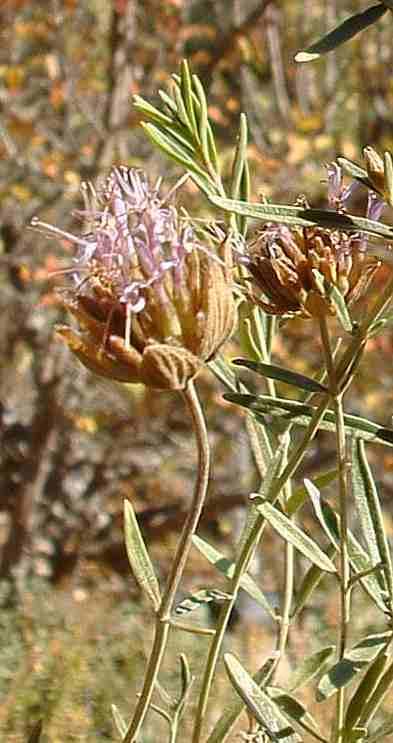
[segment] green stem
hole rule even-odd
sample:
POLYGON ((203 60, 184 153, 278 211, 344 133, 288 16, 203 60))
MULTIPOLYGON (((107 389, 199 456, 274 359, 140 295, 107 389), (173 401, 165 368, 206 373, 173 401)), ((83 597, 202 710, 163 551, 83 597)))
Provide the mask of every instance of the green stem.
POLYGON ((198 463, 197 476, 192 500, 175 553, 171 569, 156 618, 155 635, 154 641, 146 672, 143 688, 135 710, 134 716, 122 743, 132 743, 136 740, 142 726, 149 707, 167 644, 170 626, 170 618, 177 592, 192 544, 192 538, 197 528, 206 497, 210 470, 210 451, 205 420, 193 382, 189 382, 187 387, 182 394, 191 416, 197 443, 198 455, 198 463))
MULTIPOLYGON (((343 402, 343 394, 340 390, 340 385, 334 364, 328 328, 325 315, 320 320, 320 328, 322 343, 328 374, 330 393, 335 414, 337 462, 339 491, 340 516, 340 620, 338 628, 337 647, 338 659, 343 660, 347 646, 350 615, 350 567, 348 551, 348 498, 349 494, 348 473, 348 462, 347 457, 343 402)), ((344 730, 345 708, 345 688, 339 688, 337 695, 335 737, 336 743, 342 743, 344 730)))
MULTIPOLYGON (((202 729, 206 716, 208 701, 224 637, 232 610, 236 602, 240 586, 241 579, 249 564, 262 535, 266 523, 264 517, 259 515, 254 523, 239 555, 236 562, 234 574, 230 584, 229 592, 231 599, 222 606, 215 633, 211 643, 204 673, 196 716, 192 743, 199 743, 202 733, 202 729)), ((318 407, 313 416, 302 440, 292 454, 281 475, 273 482, 268 498, 271 503, 275 502, 283 488, 299 466, 310 442, 318 429, 321 420, 328 406, 329 398, 327 397, 318 407)), ((285 646, 286 638, 285 633, 282 633, 282 642, 285 646)))

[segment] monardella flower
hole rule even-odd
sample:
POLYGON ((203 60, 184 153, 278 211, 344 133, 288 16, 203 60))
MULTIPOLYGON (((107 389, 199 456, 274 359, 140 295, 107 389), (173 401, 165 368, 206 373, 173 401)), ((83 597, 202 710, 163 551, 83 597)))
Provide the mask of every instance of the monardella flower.
POLYGON ((158 185, 152 187, 141 171, 121 167, 113 169, 103 185, 95 189, 90 185, 84 187, 85 209, 77 213, 89 226, 89 233, 77 237, 34 219, 33 225, 71 241, 79 247, 72 272, 76 284, 63 295, 64 305, 77 320, 79 330, 62 325, 58 331, 83 364, 97 374, 122 382, 139 382, 158 389, 183 389, 205 363, 212 358, 233 331, 235 320, 235 307, 231 285, 231 262, 229 245, 224 241, 220 249, 220 255, 214 254, 197 240, 191 227, 182 223, 175 207, 159 195, 158 185))
MULTIPOLYGON (((358 234, 318 227, 289 227, 283 224, 266 223, 257 237, 249 246, 242 260, 250 274, 250 299, 261 306, 267 313, 279 315, 297 314, 305 318, 336 313, 329 292, 329 286, 335 286, 341 293, 348 304, 358 297, 364 290, 379 263, 367 256, 367 240, 358 234)), ((342 212, 352 189, 343 187, 341 169, 334 163, 328 167, 328 185, 329 207, 342 212)), ((374 199, 374 195, 370 193, 367 217, 378 220, 382 205, 374 199)))

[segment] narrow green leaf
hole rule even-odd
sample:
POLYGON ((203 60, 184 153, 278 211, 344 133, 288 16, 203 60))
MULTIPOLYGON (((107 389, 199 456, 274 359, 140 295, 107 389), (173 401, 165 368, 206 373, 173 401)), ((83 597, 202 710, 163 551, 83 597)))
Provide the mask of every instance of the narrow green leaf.
POLYGON ((393 685, 393 664, 392 662, 380 679, 374 691, 370 697, 362 711, 359 722, 359 724, 367 727, 386 697, 393 685))
POLYGON ((248 137, 247 117, 242 113, 240 117, 239 132, 232 165, 231 180, 231 186, 230 190, 231 198, 235 199, 239 197, 242 175, 246 160, 248 137))
MULTIPOLYGON (((228 559, 211 545, 197 535, 193 535, 193 544, 209 562, 215 566, 219 572, 229 579, 233 578, 235 567, 235 563, 228 559)), ((265 596, 256 583, 249 574, 246 573, 242 576, 240 585, 248 594, 268 612, 272 619, 276 620, 275 614, 265 596)))
POLYGON ((367 735, 367 743, 376 743, 381 739, 385 740, 389 736, 393 734, 393 715, 389 715, 385 722, 381 725, 372 733, 367 735))
MULTIPOLYGON (((206 743, 225 743, 233 728, 245 707, 243 700, 236 694, 232 691, 233 699, 227 703, 222 714, 216 723, 207 740, 206 743)), ((266 660, 262 666, 253 677, 254 682, 262 688, 270 676, 276 662, 276 657, 271 657, 266 660)))
POLYGON ((353 15, 347 19, 333 30, 305 50, 296 54, 295 59, 296 62, 307 62, 316 59, 320 56, 329 52, 351 39, 366 28, 380 19, 388 9, 380 3, 376 5, 371 6, 364 11, 353 15))
POLYGON ((143 98, 137 95, 133 96, 133 104, 134 108, 150 120, 159 125, 170 126, 174 123, 171 117, 163 113, 153 106, 143 98))
POLYGON ((313 393, 327 393, 328 389, 323 385, 313 379, 288 369, 279 366, 248 360, 249 359, 235 358, 232 363, 236 365, 245 367, 265 377, 271 378, 284 383, 307 391, 313 393))
POLYGON ((173 94, 173 98, 176 104, 178 120, 183 124, 187 131, 192 131, 192 127, 190 119, 189 119, 184 100, 183 101, 182 91, 177 83, 173 83, 172 94, 173 94))
POLYGON ((257 685, 253 679, 232 654, 226 653, 224 656, 224 662, 229 678, 235 689, 253 716, 262 727, 269 739, 276 742, 283 741, 294 743, 300 739, 287 718, 283 714, 277 704, 257 685))
POLYGON ((382 563, 389 592, 393 601, 393 569, 389 547, 385 531, 383 515, 375 483, 367 459, 364 442, 358 440, 352 446, 353 487, 364 536, 369 551, 372 564, 382 563))
POLYGON ((372 188, 372 184, 368 177, 367 171, 356 163, 344 157, 337 157, 337 162, 346 174, 362 182, 369 187, 372 188))
POLYGON ((206 588, 189 595, 176 606, 175 613, 178 615, 184 616, 201 607, 209 603, 222 603, 231 598, 229 595, 217 589, 210 589, 206 588))
POLYGON ((114 722, 116 729, 120 736, 121 741, 126 734, 127 730, 127 725, 124 719, 118 709, 116 705, 112 704, 111 709, 114 722))
MULTIPOLYGON (((308 602, 313 593, 318 587, 321 582, 326 576, 326 572, 315 565, 312 565, 306 573, 297 591, 293 602, 292 609, 291 618, 295 618, 308 602)), ((325 551, 329 559, 332 559, 337 551, 335 545, 329 544, 325 551)))
POLYGON ((314 541, 286 516, 274 506, 267 502, 257 506, 258 510, 283 539, 293 545, 302 554, 322 569, 328 572, 335 573, 337 569, 333 563, 314 541))
POLYGON ((170 114, 175 117, 175 121, 177 116, 177 111, 176 104, 175 102, 167 92, 159 89, 158 93, 164 105, 167 109, 170 114))
POLYGON ((136 579, 144 593, 148 596, 155 610, 159 608, 161 599, 158 581, 141 533, 139 528, 134 510, 130 502, 126 499, 124 502, 124 519, 125 541, 128 558, 136 579))
POLYGON ((27 740, 27 743, 39 743, 41 739, 41 737, 43 722, 42 720, 38 720, 34 725, 31 731, 27 740))
POLYGON ((317 286, 319 286, 322 293, 327 295, 334 306, 339 321, 346 332, 351 333, 353 332, 353 325, 345 299, 337 287, 330 283, 318 270, 313 270, 313 273, 316 280, 317 286))
POLYGON ((328 646, 317 651, 303 660, 303 661, 290 676, 288 682, 288 688, 289 692, 293 692, 308 684, 316 676, 322 673, 335 651, 335 646, 328 646))
POLYGON ((180 705, 184 704, 188 695, 191 686, 195 678, 192 676, 189 664, 187 657, 183 652, 179 656, 180 669, 181 683, 181 688, 180 697, 178 701, 176 706, 179 708, 180 705))
POLYGON ((190 127, 196 137, 198 134, 197 125, 195 112, 192 91, 192 80, 188 64, 186 60, 182 60, 180 69, 181 91, 184 103, 190 124, 190 127))
MULTIPOLYGON (((321 499, 318 489, 309 481, 305 480, 305 484, 307 488, 315 513, 325 532, 334 546, 338 549, 340 537, 339 534, 339 518, 335 512, 327 502, 321 499)), ((361 574, 373 568, 368 554, 355 538, 351 531, 348 531, 348 553, 351 565, 355 574, 361 574)), ((387 610, 387 592, 382 590, 379 582, 374 572, 370 572, 359 579, 359 582, 378 607, 386 614, 387 610)))
POLYGON ((209 125, 207 102, 204 90, 202 84, 197 76, 193 75, 193 84, 195 92, 199 102, 199 110, 197 111, 198 121, 198 130, 202 152, 206 162, 213 170, 213 164, 210 158, 209 125))
POLYGON ((226 211, 263 221, 276 222, 307 227, 318 225, 325 228, 359 232, 373 236, 393 240, 393 227, 368 219, 338 212, 331 210, 307 209, 300 207, 255 203, 233 200, 211 194, 208 199, 216 206, 226 211))
POLYGON ((169 157, 183 166, 192 173, 195 173, 206 180, 206 173, 192 158, 188 150, 176 142, 174 136, 168 136, 162 132, 162 130, 152 124, 147 123, 142 123, 141 125, 149 139, 169 157))
POLYGON ((335 665, 325 674, 323 676, 318 685, 316 696, 316 700, 320 702, 324 701, 334 694, 340 689, 346 687, 364 667, 364 664, 359 664, 348 659, 344 659, 335 665))
MULTIPOLYGON (((291 495, 287 503, 287 514, 290 516, 295 514, 307 499, 308 495, 307 489, 305 485, 303 485, 296 488, 291 495)), ((320 490, 329 485, 337 479, 338 471, 336 468, 317 475, 313 479, 313 484, 320 490)))
MULTIPOLYGON (((224 399, 246 408, 257 414, 277 416, 282 420, 287 420, 302 426, 308 426, 310 419, 315 412, 316 408, 308 404, 284 398, 278 398, 267 395, 256 395, 232 393, 225 393, 224 399)), ((346 435, 355 435, 362 440, 389 446, 393 446, 393 429, 386 428, 364 418, 346 414, 344 418, 346 435)), ((327 410, 320 424, 320 430, 335 432, 335 418, 333 410, 327 410)))
POLYGON ((387 665, 388 657, 387 652, 380 652, 371 664, 357 688, 351 699, 347 708, 345 719, 345 729, 348 735, 352 729, 358 725, 362 712, 368 700, 375 690, 387 665))
POLYGON ((320 734, 319 728, 314 718, 299 701, 284 690, 277 687, 268 687, 267 689, 270 696, 284 714, 296 723, 304 730, 323 743, 328 743, 320 734))

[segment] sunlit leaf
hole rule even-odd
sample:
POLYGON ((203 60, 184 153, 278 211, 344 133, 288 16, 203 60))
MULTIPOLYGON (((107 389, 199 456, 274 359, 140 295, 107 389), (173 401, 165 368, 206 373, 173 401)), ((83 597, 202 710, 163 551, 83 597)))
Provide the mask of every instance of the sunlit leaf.
POLYGON ((318 685, 317 696, 317 701, 323 701, 342 688, 346 686, 375 659, 382 649, 387 647, 392 638, 392 632, 386 632, 365 637, 352 648, 346 652, 345 657, 332 666, 323 676, 318 685))
POLYGON ((189 595, 178 604, 175 609, 175 613, 182 616, 186 615, 203 606, 210 603, 221 603, 228 600, 231 596, 217 589, 210 589, 206 588, 189 595))
POLYGON ((149 598, 155 610, 159 608, 161 599, 159 585, 146 546, 139 528, 134 510, 130 502, 126 499, 124 502, 124 519, 125 541, 128 559, 136 579, 142 590, 149 598))
MULTIPOLYGON (((234 698, 230 702, 225 705, 224 710, 207 739, 206 743, 224 743, 232 731, 245 706, 243 700, 236 694, 232 693, 234 698)), ((254 682, 260 687, 264 685, 270 675, 273 668, 276 662, 276 657, 271 657, 266 660, 262 666, 253 677, 254 682)))
POLYGON ((288 688, 290 692, 296 691, 307 684, 316 676, 322 673, 335 651, 335 646, 328 646, 317 651, 303 660, 291 674, 288 681, 288 688))
POLYGON ((120 738, 122 741, 127 731, 127 725, 124 719, 118 709, 116 705, 112 704, 111 707, 112 714, 115 726, 120 736, 120 738))
POLYGON ((278 705, 257 685, 253 679, 234 656, 227 652, 224 656, 224 661, 227 672, 232 684, 253 716, 259 723, 270 740, 275 742, 282 741, 287 741, 287 743, 293 743, 300 740, 290 723, 281 711, 278 705))
POLYGON ((328 572, 336 573, 336 568, 334 564, 313 540, 286 516, 270 503, 266 502, 257 506, 258 510, 285 541, 287 541, 312 562, 322 569, 328 572))
POLYGON ((268 222, 275 222, 308 227, 318 225, 325 228, 359 232, 373 236, 393 240, 393 227, 368 219, 338 212, 331 210, 323 210, 291 206, 287 206, 258 203, 253 203, 228 199, 211 193, 208 198, 214 205, 224 210, 247 217, 268 222))
MULTIPOLYGON (((209 562, 215 566, 223 575, 230 579, 233 577, 235 569, 235 563, 227 558, 215 548, 197 535, 193 535, 193 544, 209 562)), ((272 618, 275 618, 274 613, 264 594, 249 574, 246 573, 242 576, 240 584, 242 589, 244 590, 269 613, 272 618)))
POLYGON ((362 527, 363 536, 367 546, 372 564, 382 563, 384 572, 387 580, 387 584, 392 594, 393 580, 393 570, 390 551, 385 531, 383 515, 377 489, 367 459, 364 442, 359 440, 352 443, 352 475, 353 491, 362 527))
POLYGON ((366 704, 369 699, 374 692, 385 670, 389 655, 385 652, 380 652, 371 664, 357 688, 348 705, 345 718, 345 728, 348 734, 358 724, 366 704))

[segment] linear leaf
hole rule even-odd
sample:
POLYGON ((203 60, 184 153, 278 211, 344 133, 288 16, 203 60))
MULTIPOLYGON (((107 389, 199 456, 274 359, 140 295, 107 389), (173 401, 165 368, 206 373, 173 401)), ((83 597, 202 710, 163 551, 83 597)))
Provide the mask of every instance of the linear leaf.
POLYGON ((371 664, 357 688, 348 705, 345 720, 345 730, 349 733, 358 724, 363 710, 368 700, 374 692, 385 669, 388 661, 388 656, 386 652, 380 652, 371 664))
POLYGON ((353 15, 346 20, 307 49, 296 54, 295 61, 300 62, 307 62, 316 59, 321 55, 329 52, 335 49, 342 44, 349 40, 369 26, 377 21, 383 16, 387 9, 383 4, 379 3, 377 5, 371 6, 364 11, 353 15))
POLYGON ((367 484, 364 478, 364 472, 362 464, 361 454, 360 441, 354 439, 352 443, 351 462, 351 467, 352 489, 359 517, 362 532, 370 557, 371 563, 375 565, 381 562, 381 556, 376 535, 366 492, 367 484))
POLYGON ((277 687, 267 687, 269 694, 284 714, 299 725, 304 730, 314 736, 321 741, 325 741, 320 735, 318 726, 313 717, 299 701, 284 690, 277 687))
POLYGON ((359 722, 359 724, 367 727, 393 685, 393 662, 392 662, 380 679, 375 689, 371 695, 362 711, 359 722))
POLYGON ((283 714, 277 704, 257 685, 253 679, 232 654, 226 653, 224 656, 224 661, 227 672, 232 684, 239 695, 242 699, 253 716, 262 727, 269 739, 275 742, 284 741, 292 742, 299 741, 299 737, 295 732, 291 724, 283 714))
POLYGON ((270 222, 276 222, 307 227, 318 225, 326 228, 360 232, 374 236, 393 240, 393 227, 364 218, 329 210, 324 210, 290 206, 246 202, 237 200, 233 200, 212 194, 208 198, 214 205, 224 210, 243 216, 270 222))
POLYGON ((257 506, 259 511, 279 534, 284 539, 294 546, 300 552, 311 561, 327 572, 336 573, 336 568, 333 563, 314 541, 286 516, 275 507, 266 502, 257 506))
POLYGON ((327 295, 334 306, 339 321, 346 332, 351 333, 353 332, 353 325, 345 299, 337 287, 330 283, 318 270, 313 270, 313 274, 315 278, 317 286, 319 287, 322 293, 327 295))
POLYGON ((332 655, 335 651, 335 646, 328 646, 321 649, 309 656, 299 665, 291 675, 288 682, 288 689, 290 693, 296 691, 310 682, 314 677, 323 672, 332 655))
MULTIPOLYGON (((297 401, 284 398, 277 398, 266 395, 258 395, 231 393, 225 393, 224 399, 246 408, 257 414, 277 416, 302 426, 307 426, 316 409, 314 406, 297 401)), ((364 440, 389 446, 393 446, 393 429, 383 427, 367 419, 352 415, 344 415, 345 430, 347 435, 353 435, 364 440)), ((321 430, 335 432, 335 418, 333 410, 327 410, 319 426, 321 430)))
MULTIPOLYGON (((305 575, 296 593, 293 604, 291 616, 294 619, 307 603, 313 593, 318 587, 321 582, 326 575, 326 572, 314 564, 309 569, 305 575)), ((332 559, 337 551, 335 545, 329 544, 325 551, 328 557, 332 559)))
POLYGON ((265 377, 272 378, 282 382, 313 393, 327 393, 328 391, 326 387, 315 380, 306 376, 282 367, 270 364, 248 360, 249 359, 235 358, 232 363, 236 365, 245 367, 265 377))
POLYGON ((137 581, 144 592, 149 598, 155 610, 159 608, 161 599, 160 594, 159 584, 139 527, 134 510, 130 501, 124 500, 124 519, 125 541, 128 559, 137 581))
POLYGON ((367 171, 356 163, 344 157, 340 156, 337 158, 337 162, 346 174, 364 183, 368 186, 372 187, 371 181, 368 178, 367 171))
POLYGON ((388 646, 392 638, 392 632, 386 632, 367 636, 346 652, 345 657, 333 665, 323 676, 318 685, 317 696, 318 701, 325 700, 340 689, 348 685, 357 674, 365 669, 378 655, 382 650, 388 646))
POLYGON ((115 726, 120 736, 121 741, 126 734, 127 730, 127 725, 124 719, 115 704, 112 704, 111 707, 112 714, 115 726))
POLYGON ((230 599, 229 595, 217 589, 212 589, 206 588, 189 595, 176 606, 175 613, 182 616, 186 615, 199 608, 209 603, 221 603, 230 599))
MULTIPOLYGON (((308 492, 306 486, 302 485, 295 489, 291 495, 287 503, 287 512, 289 516, 294 515, 308 498, 308 492)), ((337 479, 338 471, 335 467, 334 469, 320 474, 313 477, 313 484, 320 490, 329 485, 337 479)))
MULTIPOLYGON (((197 535, 193 535, 193 544, 209 562, 217 568, 221 574, 230 579, 234 576, 235 563, 227 558, 215 548, 197 535)), ((241 579, 241 588, 247 592, 251 597, 265 609, 274 620, 276 619, 273 611, 265 596, 259 587, 249 574, 245 573, 241 579)))
MULTIPOLYGON (((241 714, 245 706, 245 704, 241 698, 233 693, 233 699, 226 705, 222 714, 216 723, 207 740, 206 743, 224 743, 227 739, 241 714)), ((254 682, 260 687, 264 685, 266 681, 269 677, 276 662, 276 657, 271 657, 266 660, 262 666, 253 677, 254 682)))
POLYGON ((367 459, 364 442, 360 441, 354 441, 352 449, 352 475, 353 489, 364 536, 370 556, 371 563, 375 565, 381 562, 387 579, 387 584, 392 594, 393 578, 393 570, 390 552, 385 531, 382 511, 375 483, 367 459))
POLYGON ((175 141, 174 136, 169 136, 163 133, 162 129, 152 124, 146 123, 142 123, 141 125, 149 139, 168 156, 192 172, 202 177, 206 177, 205 171, 199 166, 192 157, 192 153, 187 149, 175 141))
MULTIPOLYGON (((325 532, 335 547, 338 548, 340 538, 339 533, 340 525, 339 518, 333 509, 326 501, 321 498, 318 490, 312 482, 304 480, 315 512, 315 513, 325 532)), ((361 575, 365 572, 373 569, 369 556, 365 549, 360 545, 350 530, 348 532, 348 552, 350 563, 355 575, 357 574, 361 575)), ((387 608, 386 600, 388 595, 386 591, 382 590, 379 582, 376 576, 372 571, 358 579, 362 586, 378 607, 386 614, 387 608)))

